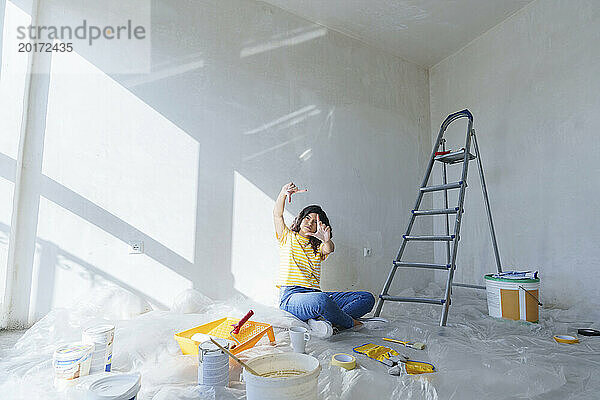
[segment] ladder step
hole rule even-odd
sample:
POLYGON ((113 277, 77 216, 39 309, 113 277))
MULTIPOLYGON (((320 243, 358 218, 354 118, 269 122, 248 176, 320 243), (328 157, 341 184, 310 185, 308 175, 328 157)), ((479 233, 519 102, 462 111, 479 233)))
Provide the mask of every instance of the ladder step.
MULTIPOLYGON (((435 160, 449 164, 453 164, 465 161, 464 160, 465 150, 463 147, 461 150, 456 151, 445 154, 435 156, 435 160)), ((469 153, 468 160, 472 160, 476 158, 473 154, 469 153)))
POLYGON ((470 284, 461 283, 457 283, 453 282, 452 285, 453 286, 470 288, 484 290, 486 290, 486 286, 470 284))
POLYGON ((424 187, 420 188, 421 192, 430 192, 444 190, 460 188, 462 185, 463 181, 457 181, 459 182, 455 182, 447 184, 424 187))
POLYGON ((454 207, 456 208, 439 209, 425 210, 412 210, 412 212, 415 216, 426 215, 432 215, 451 214, 455 214, 459 211, 459 207, 454 207))
POLYGON ((450 241, 454 240, 455 236, 456 235, 444 236, 411 236, 403 235, 403 238, 408 241, 450 241))
POLYGON ((408 262, 394 261, 394 265, 398 267, 412 267, 417 268, 434 269, 447 270, 452 266, 449 264, 436 264, 428 263, 408 262))
POLYGON ((442 305, 445 303, 445 299, 437 299, 423 298, 401 297, 386 295, 380 295, 379 297, 383 300, 387 301, 406 302, 420 303, 437 304, 442 305))

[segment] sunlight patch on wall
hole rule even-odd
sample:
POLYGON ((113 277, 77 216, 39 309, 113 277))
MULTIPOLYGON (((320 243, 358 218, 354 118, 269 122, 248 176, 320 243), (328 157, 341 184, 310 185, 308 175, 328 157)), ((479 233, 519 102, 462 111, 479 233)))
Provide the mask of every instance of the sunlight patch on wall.
POLYGON ((53 56, 48 102, 42 173, 89 200, 193 263, 195 237, 199 144, 177 126, 76 53, 63 53, 53 56))
POLYGON ((28 57, 23 53, 18 52, 18 41, 14 33, 19 25, 30 25, 31 17, 11 2, 6 2, 2 50, 2 62, 0 76, 0 152, 13 159, 17 159, 22 116, 28 57))
POLYGON ((273 36, 270 40, 263 43, 249 45, 243 48, 240 53, 240 57, 243 58, 262 53, 283 47, 287 47, 295 45, 322 37, 327 34, 327 29, 319 25, 312 25, 314 26, 303 27, 279 34, 273 36))
MULTIPOLYGON (((123 287, 155 304, 168 306, 177 294, 192 287, 192 282, 144 254, 132 255, 128 244, 120 240, 77 215, 41 196, 40 201, 36 251, 34 266, 33 283, 38 282, 36 291, 31 296, 39 307, 72 307, 74 300, 84 295, 98 285, 103 285, 107 282, 123 287)), ((42 315, 49 310, 39 310, 42 315)))
POLYGON ((273 129, 274 130, 279 130, 288 128, 299 123, 312 116, 319 115, 322 111, 314 105, 309 105, 269 122, 264 124, 259 127, 244 132, 244 135, 252 135, 273 129))
MULTIPOLYGON (((273 225, 273 207, 276 202, 238 172, 234 170, 234 195, 232 225, 232 238, 231 269, 235 279, 234 288, 259 303, 270 305, 276 305, 278 291, 275 285, 279 265, 278 248, 273 225)), ((284 217, 288 222, 294 217, 286 210, 284 217)))

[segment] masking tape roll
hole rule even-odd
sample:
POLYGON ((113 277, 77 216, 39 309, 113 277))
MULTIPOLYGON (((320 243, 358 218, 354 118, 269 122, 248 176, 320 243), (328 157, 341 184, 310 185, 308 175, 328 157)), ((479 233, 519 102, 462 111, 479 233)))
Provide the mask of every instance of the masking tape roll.
POLYGON ((570 344, 579 343, 579 341, 576 337, 567 335, 556 335, 553 337, 556 342, 561 343, 570 344))
POLYGON ((354 356, 344 353, 338 353, 333 355, 331 361, 331 365, 334 365, 339 366, 346 369, 347 370, 351 370, 355 368, 356 366, 356 359, 354 356))

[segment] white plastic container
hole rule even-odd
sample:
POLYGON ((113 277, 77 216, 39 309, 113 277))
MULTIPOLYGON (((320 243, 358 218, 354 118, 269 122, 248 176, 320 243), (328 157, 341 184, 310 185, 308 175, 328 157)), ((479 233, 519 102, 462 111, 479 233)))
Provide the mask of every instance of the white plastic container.
POLYGON ((94 346, 90 370, 90 374, 101 372, 110 372, 112 363, 112 352, 114 339, 115 325, 100 325, 89 328, 84 331, 82 335, 82 340, 83 342, 94 346))
POLYGON ((73 383, 74 380, 82 376, 88 375, 91 362, 91 357, 93 346, 88 344, 80 343, 72 343, 57 348, 53 355, 54 378, 54 385, 58 390, 62 390, 73 383))
POLYGON ((90 385, 85 400, 135 400, 140 389, 141 385, 141 375, 139 374, 127 374, 110 376, 99 379, 90 385))
POLYGON ((246 392, 247 400, 318 400, 318 379, 321 369, 318 359, 309 355, 297 353, 282 353, 278 354, 271 354, 254 358, 246 363, 258 373, 265 376, 256 376, 244 369, 243 378, 246 383, 246 392))
MULTIPOLYGON (((228 386, 229 382, 229 356, 221 350, 209 340, 204 342, 199 345, 198 358, 199 356, 198 379, 198 385, 221 386, 228 386)), ((229 345, 227 341, 223 339, 215 339, 222 347, 228 349, 229 345)))
POLYGON ((485 276, 488 309, 489 315, 493 317, 517 320, 523 320, 536 323, 539 321, 539 312, 538 301, 540 297, 540 279, 514 279, 494 278, 491 273, 485 276))

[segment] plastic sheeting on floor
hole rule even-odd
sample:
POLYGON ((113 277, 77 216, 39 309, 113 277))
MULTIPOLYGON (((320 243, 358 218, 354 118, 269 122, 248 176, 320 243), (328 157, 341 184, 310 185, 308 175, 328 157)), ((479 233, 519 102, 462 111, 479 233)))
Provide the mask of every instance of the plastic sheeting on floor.
MULTIPOLYGON (((600 395, 600 337, 580 337, 580 343, 572 345, 558 344, 551 337, 556 334, 576 334, 577 328, 600 328, 598 311, 576 306, 568 310, 542 309, 540 324, 495 319, 488 316, 484 292, 468 289, 456 289, 447 328, 438 327, 440 308, 435 306, 387 303, 383 314, 391 323, 383 329, 343 332, 327 340, 311 339, 306 351, 320 360, 322 367, 319 383, 320 399, 483 399, 598 399, 600 395), (330 365, 331 355, 340 352, 352 353, 352 348, 370 342, 387 345, 414 359, 433 363, 439 372, 418 376, 389 376, 386 366, 356 354, 359 366, 356 370, 348 371, 330 365), (428 345, 425 350, 415 350, 382 341, 382 336, 424 342, 428 345)), ((137 398, 158 400, 185 399, 245 399, 244 384, 235 382, 228 388, 209 388, 197 386, 197 361, 194 356, 182 356, 172 334, 225 316, 242 317, 251 307, 256 311, 253 320, 270 323, 276 328, 277 346, 270 346, 266 337, 256 347, 240 354, 242 359, 273 352, 291 351, 285 327, 303 324, 278 309, 256 305, 240 298, 215 303, 196 292, 186 292, 171 312, 153 311, 125 320, 111 321, 117 327, 113 352, 113 370, 121 372, 139 371, 142 375, 142 388, 137 398), (180 312, 200 312, 195 314, 184 314, 180 312)), ((84 387, 99 376, 80 377, 78 385, 59 395, 53 387, 52 353, 58 344, 80 340, 82 328, 97 322, 106 322, 102 317, 102 307, 95 307, 93 313, 89 307, 78 310, 54 310, 26 332, 14 347, 0 354, 0 391, 2 399, 81 399, 84 387)), ((439 294, 440 289, 432 284, 424 294, 439 294)), ((230 372, 234 380, 239 377, 240 369, 238 365, 230 372)))

